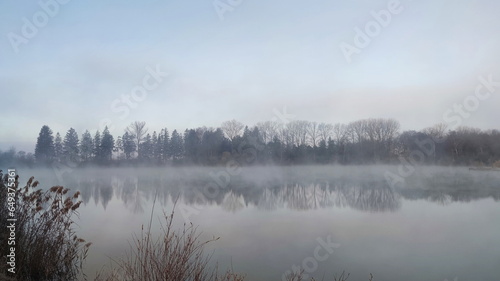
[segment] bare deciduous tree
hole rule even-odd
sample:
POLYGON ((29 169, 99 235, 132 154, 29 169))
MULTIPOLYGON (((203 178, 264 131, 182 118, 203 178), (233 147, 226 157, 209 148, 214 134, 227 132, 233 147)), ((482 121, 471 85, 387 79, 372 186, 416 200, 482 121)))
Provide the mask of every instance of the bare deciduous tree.
POLYGON ((299 145, 307 145, 308 140, 307 137, 308 133, 308 129, 310 122, 303 120, 299 120, 297 121, 296 122, 296 126, 298 134, 299 140, 299 145))
POLYGON ((446 133, 447 125, 444 123, 439 123, 435 125, 434 126, 423 129, 422 132, 432 137, 434 141, 439 141, 444 140, 445 135, 446 137, 446 133))
POLYGON ((146 123, 147 122, 141 121, 136 121, 132 123, 124 130, 130 134, 135 136, 135 141, 138 148, 141 141, 147 132, 149 130, 145 127, 146 123))
POLYGON ((285 129, 287 133, 288 139, 287 143, 289 143, 296 146, 302 145, 306 145, 307 143, 308 127, 309 122, 308 121, 300 120, 294 120, 294 121, 287 123, 284 129, 285 129))
POLYGON ((267 143, 271 141, 276 137, 278 137, 278 130, 280 126, 277 121, 267 121, 265 122, 260 122, 256 125, 258 128, 262 136, 264 142, 267 143))
POLYGON ((235 137, 239 136, 239 135, 244 128, 245 127, 243 123, 240 122, 233 119, 233 120, 226 121, 222 123, 221 127, 224 132, 231 141, 233 141, 235 137))
POLYGON ((316 122, 309 122, 308 126, 307 127, 307 132, 311 140, 313 147, 317 146, 316 145, 319 133, 318 127, 318 123, 316 122))
MULTIPOLYGON (((343 143, 346 141, 347 137, 347 126, 344 124, 340 124, 338 123, 333 126, 333 130, 329 130, 328 138, 329 137, 331 136, 331 131, 333 131, 334 138, 336 143, 339 144, 343 143)), ((327 139, 324 140, 327 141, 327 139)))
POLYGON ((321 139, 322 140, 326 142, 328 142, 328 139, 332 136, 333 128, 334 130, 333 125, 325 123, 320 123, 318 126, 318 132, 321 139))
POLYGON ((350 134, 351 140, 351 142, 356 143, 361 143, 366 137, 367 136, 366 131, 366 124, 365 120, 358 120, 348 124, 348 130, 350 134))

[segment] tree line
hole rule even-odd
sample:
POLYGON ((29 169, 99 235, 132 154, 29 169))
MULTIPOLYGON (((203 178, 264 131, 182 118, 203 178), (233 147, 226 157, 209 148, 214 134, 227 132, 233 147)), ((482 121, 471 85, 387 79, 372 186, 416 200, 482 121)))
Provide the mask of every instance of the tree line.
POLYGON ((21 151, 17 152, 12 148, 5 152, 0 151, 0 164, 16 163, 31 165, 49 165, 55 163, 73 163, 77 165, 95 164, 110 165, 144 164, 155 165, 177 164, 196 165, 220 165, 230 163, 237 165, 274 164, 282 165, 305 164, 360 164, 414 162, 421 164, 456 165, 491 165, 500 160, 500 131, 464 127, 448 130, 443 123, 418 131, 411 130, 401 132, 399 122, 393 119, 372 119, 356 120, 347 124, 330 124, 297 120, 286 123, 274 121, 261 122, 250 128, 235 120, 226 121, 217 128, 202 127, 187 129, 182 133, 175 130, 171 132, 166 128, 150 133, 145 122, 136 121, 126 128, 121 136, 113 136, 107 127, 101 132, 97 130, 93 135, 87 130, 80 135, 71 127, 62 138, 59 132, 54 135, 49 126, 45 125, 41 128, 36 144, 34 154, 21 151))

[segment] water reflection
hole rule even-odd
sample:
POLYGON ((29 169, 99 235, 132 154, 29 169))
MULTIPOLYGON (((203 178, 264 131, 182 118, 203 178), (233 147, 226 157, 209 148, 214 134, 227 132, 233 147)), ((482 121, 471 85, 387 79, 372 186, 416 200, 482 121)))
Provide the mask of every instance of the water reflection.
POLYGON ((19 171, 26 180, 32 173, 45 189, 53 185, 63 185, 73 190, 80 190, 85 203, 79 223, 81 236, 96 244, 90 255, 87 273, 93 274, 109 262, 109 257, 119 257, 128 249, 131 233, 140 233, 140 227, 148 222, 153 210, 155 218, 153 232, 159 235, 162 207, 168 212, 177 198, 179 206, 175 223, 178 229, 189 219, 208 237, 223 237, 215 245, 214 260, 221 262, 222 267, 234 266, 240 272, 249 273, 248 280, 277 280, 291 265, 298 264, 313 254, 316 238, 331 235, 333 241, 342 245, 329 259, 318 264, 317 276, 331 276, 344 270, 353 272, 352 280, 367 280, 368 273, 372 272, 381 280, 443 280, 452 274, 466 280, 495 280, 500 256, 498 250, 499 225, 495 220, 500 214, 500 173, 471 173, 465 169, 430 169, 427 174, 414 172, 414 176, 405 178, 407 184, 391 187, 384 178, 385 166, 380 169, 365 167, 264 167, 246 168, 238 175, 225 177, 223 168, 195 168, 135 169, 129 168, 81 169, 65 174, 61 182, 49 171, 19 171), (205 194, 218 180, 224 186, 205 194), (152 202, 156 195, 156 207, 152 210, 152 202))
MULTIPOLYGON (((332 207, 347 208, 370 212, 394 212, 400 209, 404 200, 425 200, 442 205, 446 205, 455 202, 464 202, 491 197, 497 202, 500 198, 497 178, 471 177, 456 174, 415 179, 409 178, 404 186, 396 188, 390 187, 383 177, 334 176, 328 177, 277 177, 264 180, 255 180, 242 176, 234 176, 225 187, 207 190, 207 182, 213 181, 208 172, 198 173, 190 173, 183 170, 172 173, 142 173, 135 170, 124 172, 117 169, 99 173, 89 171, 66 174, 62 184, 74 190, 80 190, 85 204, 92 202, 105 208, 113 198, 121 200, 129 211, 136 213, 143 213, 148 202, 156 195, 159 202, 164 205, 178 198, 181 203, 192 205, 216 205, 228 212, 237 212, 251 205, 258 209, 271 211, 283 208, 295 210, 307 210, 332 207)), ((51 182, 49 176, 44 182, 51 182)))

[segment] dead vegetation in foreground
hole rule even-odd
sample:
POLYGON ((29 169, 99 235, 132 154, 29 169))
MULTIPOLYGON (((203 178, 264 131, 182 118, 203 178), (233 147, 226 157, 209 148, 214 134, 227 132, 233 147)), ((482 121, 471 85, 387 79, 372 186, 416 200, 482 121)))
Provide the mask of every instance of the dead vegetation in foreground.
POLYGON ((8 175, 3 176, 0 169, 0 202, 1 206, 0 215, 2 229, 7 229, 7 218, 15 218, 15 245, 6 241, 12 236, 10 231, 0 231, 0 247, 3 257, 0 268, 3 280, 15 279, 20 280, 73 280, 86 277, 83 273, 83 264, 91 244, 75 234, 73 215, 79 216, 77 211, 82 201, 78 201, 80 193, 68 194, 69 189, 60 186, 56 186, 44 191, 36 186, 40 183, 31 177, 25 186, 20 188, 17 175, 15 179, 14 190, 7 188, 8 175), (15 274, 7 271, 6 253, 10 252, 10 247, 15 247, 15 274), (7 208, 15 206, 15 211, 11 213, 7 208))
POLYGON ((230 270, 222 274, 218 273, 218 267, 212 268, 209 264, 211 256, 204 253, 204 249, 205 245, 219 239, 215 237, 206 241, 201 241, 196 227, 191 224, 184 224, 184 228, 179 231, 174 231, 172 224, 174 216, 174 210, 168 216, 164 211, 164 216, 166 224, 161 226, 163 233, 159 237, 155 237, 151 234, 152 218, 153 210, 152 210, 150 222, 146 229, 142 225, 140 236, 134 234, 133 243, 130 247, 130 251, 125 259, 115 261, 113 266, 108 273, 100 272, 95 280, 98 281, 116 281, 129 280, 156 281, 161 280, 184 281, 242 281, 245 277, 230 270))

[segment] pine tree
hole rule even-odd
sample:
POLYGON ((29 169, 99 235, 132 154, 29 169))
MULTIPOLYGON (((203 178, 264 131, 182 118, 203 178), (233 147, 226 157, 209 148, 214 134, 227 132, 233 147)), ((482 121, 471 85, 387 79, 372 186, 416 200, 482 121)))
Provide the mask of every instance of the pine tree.
POLYGON ((181 158, 183 154, 183 140, 176 130, 175 129, 172 133, 172 135, 170 143, 170 150, 173 160, 177 160, 181 158))
POLYGON ((162 159, 162 153, 163 147, 162 145, 163 141, 163 137, 161 134, 157 135, 156 131, 154 131, 152 136, 153 150, 153 157, 156 163, 161 163, 162 159))
POLYGON ((93 140, 91 135, 89 131, 87 129, 82 135, 82 139, 80 143, 80 154, 83 161, 87 161, 90 160, 93 154, 93 140))
POLYGON ((165 164, 166 163, 170 156, 170 136, 167 128, 164 128, 162 131, 163 138, 162 147, 162 160, 165 164))
POLYGON ((119 156, 120 156, 120 152, 124 151, 123 150, 123 141, 121 136, 118 136, 116 142, 115 141, 115 146, 113 150, 113 152, 117 153, 118 155, 119 156))
POLYGON ((49 163, 53 160, 54 156, 54 140, 52 130, 45 124, 41 129, 38 137, 35 149, 35 158, 38 163, 45 163, 45 164, 49 163))
POLYGON ((101 159, 105 161, 111 161, 112 159, 112 154, 114 147, 114 139, 112 135, 111 135, 107 126, 106 126, 103 132, 102 138, 101 141, 101 159))
POLYGON ((333 141, 330 136, 327 143, 327 160, 326 158, 327 163, 331 162, 334 157, 336 153, 336 146, 334 141, 333 141))
POLYGON ((140 145, 140 159, 148 161, 152 159, 153 153, 153 145, 151 135, 148 133, 141 144, 140 145))
POLYGON ((70 128, 66 134, 63 145, 63 153, 65 160, 73 162, 75 162, 79 161, 78 157, 79 153, 79 140, 77 132, 72 128, 70 128))
POLYGON ((64 153, 61 136, 60 135, 57 131, 54 143, 54 154, 56 161, 61 161, 64 157, 64 153))
POLYGON ((95 135, 94 138, 93 145, 94 143, 93 150, 93 156, 95 161, 99 161, 102 159, 101 146, 101 136, 99 130, 97 130, 95 135))
POLYGON ((193 163, 198 163, 199 159, 198 158, 199 151, 201 147, 200 146, 201 141, 198 136, 195 130, 193 129, 186 129, 184 133, 184 139, 185 157, 188 162, 193 163))
POLYGON ((137 149, 134 139, 135 141, 135 136, 133 135, 131 135, 127 132, 126 131, 122 137, 123 149, 126 159, 130 159, 131 158, 131 154, 137 150, 137 149))

